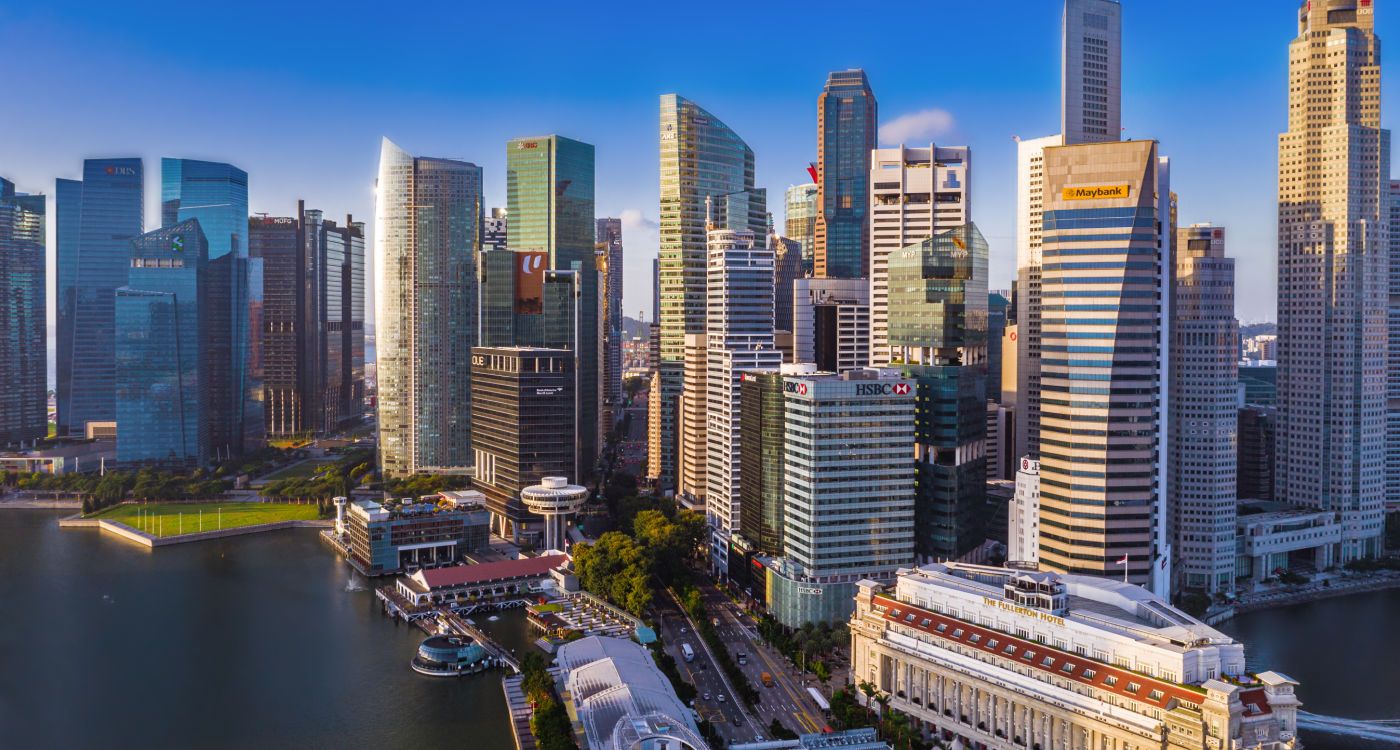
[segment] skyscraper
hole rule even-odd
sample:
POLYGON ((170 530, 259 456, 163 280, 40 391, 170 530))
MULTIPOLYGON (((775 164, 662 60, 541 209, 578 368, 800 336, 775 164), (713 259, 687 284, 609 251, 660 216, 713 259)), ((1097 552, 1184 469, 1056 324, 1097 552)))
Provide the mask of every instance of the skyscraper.
POLYGON ((841 279, 803 278, 794 284, 794 361, 798 363, 814 363, 820 371, 839 373, 868 366, 870 341, 869 285, 865 279, 841 279))
POLYGON ((705 511, 706 483, 707 420, 706 409, 708 362, 708 347, 706 334, 685 334, 684 382, 677 411, 676 437, 678 441, 677 496, 679 503, 688 510, 705 511))
POLYGON ((784 236, 797 241, 801 250, 803 277, 811 277, 814 272, 814 263, 816 220, 818 213, 818 186, 813 182, 788 187, 785 196, 785 211, 784 236))
POLYGON ((870 243, 868 185, 871 163, 871 151, 878 146, 878 105, 863 69, 831 72, 818 99, 817 176, 819 211, 816 216, 814 262, 814 274, 821 278, 869 278, 869 253, 870 243))
POLYGON ((615 409, 622 396, 622 368, 624 258, 621 220, 617 218, 599 218, 596 225, 595 240, 605 258, 603 282, 603 348, 602 377, 604 401, 615 409))
POLYGON ((947 559, 959 557, 982 543, 986 489, 986 415, 987 301, 988 245, 976 226, 970 223, 940 233, 888 255, 888 344, 903 376, 917 384, 917 418, 913 457, 916 478, 915 549, 922 558, 947 559))
POLYGON ((603 395, 600 386, 600 286, 595 257, 594 146, 560 136, 550 135, 512 140, 507 145, 507 214, 509 218, 509 244, 511 249, 545 251, 549 269, 576 272, 579 286, 579 313, 577 320, 578 433, 579 473, 567 475, 579 482, 593 476, 600 434, 600 414, 603 395))
POLYGON ((1169 170, 1154 141, 1127 141, 1044 148, 1044 214, 1040 381, 1041 414, 1039 464, 1040 497, 1039 560, 1042 569, 1112 577, 1125 576, 1166 596, 1171 571, 1167 535, 1165 455, 1168 394, 1165 386, 1171 266, 1169 170))
POLYGON ((1063 136, 1055 135, 1036 139, 1019 141, 1017 149, 1017 287, 1015 379, 1014 451, 1017 459, 1026 456, 1037 458, 1039 454, 1040 432, 1040 383, 1043 208, 1045 196, 1044 148, 1065 145, 1063 136))
POLYGON ((128 283, 115 292, 116 331, 115 356, 117 379, 117 459, 124 463, 151 463, 167 465, 203 465, 212 455, 211 411, 218 407, 210 382, 214 373, 231 368, 231 347, 213 344, 225 332, 210 330, 211 321, 228 319, 212 309, 208 268, 208 246, 198 220, 190 218, 131 240, 128 283))
POLYGON ((1234 260, 1225 256, 1225 228, 1197 223, 1178 230, 1171 307, 1170 395, 1168 505, 1171 510, 1173 555, 1178 566, 1178 587, 1212 594, 1233 589, 1236 549, 1238 350, 1238 325, 1234 316, 1234 260))
POLYGON ((144 172, 140 158, 92 159, 84 161, 82 181, 58 180, 56 186, 56 214, 58 339, 56 364, 59 434, 83 435, 89 424, 116 422, 115 320, 115 290, 127 283, 131 240, 143 233, 144 172))
POLYGON ((509 250, 490 248, 481 253, 479 266, 480 310, 480 345, 491 347, 530 347, 564 349, 576 352, 577 322, 579 315, 578 272, 547 269, 546 253, 536 250, 509 250))
POLYGON ((46 209, 45 196, 16 193, 13 182, 0 178, 0 301, 0 381, 6 385, 0 393, 0 446, 38 440, 47 436, 46 209))
POLYGON ((800 246, 797 241, 774 234, 769 239, 773 255, 774 273, 774 301, 773 326, 775 330, 792 332, 793 324, 794 283, 799 279, 804 278, 800 246))
POLYGON ((1389 282, 1387 390, 1387 427, 1385 471, 1386 480, 1385 495, 1385 504, 1388 509, 1400 508, 1400 182, 1391 181, 1387 201, 1389 232, 1389 282))
POLYGON ((660 99, 660 211, 657 312, 660 329, 658 388, 652 389, 651 406, 655 424, 649 428, 649 475, 658 479, 661 486, 674 488, 676 480, 676 410, 682 386, 685 334, 705 332, 706 308, 707 198, 713 208, 709 218, 716 228, 748 231, 762 238, 767 227, 766 190, 755 189, 754 153, 725 123, 692 102, 672 93, 660 99))
POLYGON ((471 464, 471 350, 476 338, 477 290, 476 267, 482 211, 482 168, 462 161, 413 157, 386 138, 382 143, 377 187, 375 251, 379 458, 384 477, 402 477, 421 472, 462 471, 471 464))
POLYGON ((988 401, 1001 403, 1002 362, 1001 341, 1005 334, 1007 322, 1007 309, 1009 305, 1009 290, 992 291, 988 295, 988 366, 986 396, 988 401))
POLYGON ((1385 464, 1388 213, 1383 206, 1389 183, 1389 132, 1380 127, 1380 43, 1374 33, 1374 10, 1369 3, 1303 2, 1298 10, 1298 36, 1290 43, 1288 131, 1279 136, 1278 202, 1279 282, 1277 493, 1286 502, 1341 513, 1344 537, 1332 560, 1338 564, 1381 553, 1385 464))
POLYGON ((1068 144, 1121 140, 1121 6, 1118 0, 1066 0, 1063 20, 1061 133, 1068 144))
POLYGON ((706 514, 716 532, 714 549, 717 564, 725 565, 728 536, 740 527, 740 373, 748 371, 777 371, 782 364, 782 354, 774 347, 773 324, 773 254, 752 232, 717 229, 709 233, 707 285, 707 367, 705 388, 706 450, 706 514))
POLYGON ((891 347, 888 341, 889 294, 888 263, 891 255, 943 231, 964 226, 971 218, 970 192, 970 149, 965 147, 943 148, 931 144, 926 148, 898 148, 878 149, 872 154, 867 178, 870 184, 870 215, 874 230, 869 242, 870 250, 867 266, 869 271, 871 316, 871 361, 874 366, 889 365, 891 347))
POLYGON ((206 323, 210 339, 204 343, 215 360, 229 362, 229 366, 206 373, 203 385, 209 391, 208 417, 209 439, 216 459, 243 452, 246 427, 244 421, 249 402, 257 399, 257 386, 247 377, 250 364, 248 243, 248 181, 246 172, 229 164, 185 159, 162 158, 161 225, 169 229, 190 219, 197 219, 208 244, 206 323))
POLYGON ((496 207, 491 209, 490 214, 482 218, 482 237, 481 242, 483 250, 492 247, 503 249, 508 248, 508 223, 506 209, 496 207))

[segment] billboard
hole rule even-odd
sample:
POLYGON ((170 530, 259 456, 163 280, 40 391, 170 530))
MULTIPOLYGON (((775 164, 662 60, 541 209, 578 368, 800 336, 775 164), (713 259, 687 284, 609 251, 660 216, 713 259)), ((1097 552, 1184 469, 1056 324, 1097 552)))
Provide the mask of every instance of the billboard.
POLYGON ((516 255, 514 312, 519 315, 523 314, 538 315, 543 313, 543 294, 546 263, 546 253, 542 251, 518 251, 516 255))

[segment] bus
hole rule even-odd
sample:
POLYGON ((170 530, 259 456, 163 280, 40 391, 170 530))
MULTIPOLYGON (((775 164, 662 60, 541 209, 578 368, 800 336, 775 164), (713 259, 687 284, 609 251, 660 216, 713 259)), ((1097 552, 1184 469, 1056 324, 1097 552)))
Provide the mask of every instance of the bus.
POLYGON ((688 663, 693 662, 695 654, 689 643, 681 643, 681 649, 684 659, 684 661, 688 663))
POLYGON ((814 687, 808 687, 807 690, 819 709, 825 714, 829 712, 831 707, 826 698, 814 687))

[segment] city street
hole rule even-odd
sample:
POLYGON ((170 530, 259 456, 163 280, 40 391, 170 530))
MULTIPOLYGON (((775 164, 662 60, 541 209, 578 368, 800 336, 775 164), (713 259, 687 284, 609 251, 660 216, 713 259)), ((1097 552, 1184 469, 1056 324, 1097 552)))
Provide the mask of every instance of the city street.
POLYGON ((751 742, 767 738, 766 724, 761 727, 748 719, 737 697, 726 686, 722 671, 711 659, 700 636, 694 631, 688 619, 667 597, 659 600, 658 628, 668 653, 674 658, 682 679, 696 686, 697 690, 694 707, 701 717, 710 722, 728 743, 751 742), (682 643, 688 643, 694 651, 694 661, 686 663, 681 648, 682 643), (725 702, 718 701, 721 695, 725 696, 725 702))

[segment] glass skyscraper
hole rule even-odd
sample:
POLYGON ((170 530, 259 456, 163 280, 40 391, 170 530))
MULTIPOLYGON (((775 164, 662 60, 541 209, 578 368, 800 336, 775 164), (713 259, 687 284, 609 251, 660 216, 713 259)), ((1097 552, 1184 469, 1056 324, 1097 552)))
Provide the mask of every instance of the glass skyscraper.
POLYGON ((127 283, 131 240, 143 233, 144 171, 140 158, 86 159, 82 181, 56 180, 57 305, 58 317, 57 363, 58 433, 82 435, 88 423, 116 421, 115 318, 115 290, 127 283))
POLYGON ((575 350, 576 323, 578 316, 577 273, 546 269, 544 252, 489 249, 481 254, 480 271, 481 318, 480 345, 490 347, 534 347, 575 350))
POLYGON ((161 227, 170 228, 190 219, 197 219, 208 243, 208 323, 211 337, 205 344, 230 363, 227 369, 208 373, 206 385, 210 392, 209 430, 216 457, 222 458, 243 452, 247 401, 256 401, 258 388, 248 377, 250 359, 249 298, 261 298, 261 291, 250 296, 248 261, 248 179, 245 171, 228 164, 184 159, 163 158, 162 165, 161 227))
POLYGON ((803 276, 810 277, 814 272, 814 260, 818 188, 814 182, 788 187, 785 196, 785 223, 784 236, 797 241, 801 249, 803 276))
POLYGON ((877 147, 878 106, 865 74, 861 69, 831 72, 818 101, 818 149, 817 178, 819 211, 816 216, 815 239, 815 276, 829 278, 868 278, 870 235, 868 218, 871 151, 877 147))
POLYGON ((583 480, 592 475, 600 436, 599 418, 601 401, 599 347, 600 282, 595 257, 594 146, 561 136, 550 135, 512 140, 507 145, 507 190, 508 242, 511 250, 544 251, 549 270, 576 272, 579 286, 579 310, 577 319, 578 431, 579 464, 583 480))
POLYGON ((47 435, 46 263, 45 196, 17 193, 13 183, 0 177, 0 381, 6 385, 0 393, 0 446, 41 439, 47 435))
POLYGON ((377 185, 375 246, 379 456, 381 471, 385 477, 402 477, 421 472, 461 472, 471 465, 471 350, 476 340, 477 279, 476 269, 482 214, 482 169, 474 164, 452 160, 414 157, 386 138, 382 143, 377 185))
POLYGON ((755 238, 766 238, 767 222, 766 190, 755 189, 754 153, 745 142, 721 121, 696 104, 672 93, 660 98, 660 214, 658 275, 660 344, 659 375, 660 388, 652 389, 649 431, 648 475, 659 479, 662 486, 676 486, 676 410, 682 389, 686 334, 705 333, 706 310, 707 198, 711 199, 709 217, 712 228, 752 232, 755 238))
POLYGON ((132 240, 128 283, 115 293, 116 327, 115 357, 117 376, 117 458, 122 463, 203 464, 211 458, 211 392, 209 385, 212 374, 230 368, 228 348, 209 345, 218 337, 209 328, 207 245, 198 220, 189 219, 132 240))

